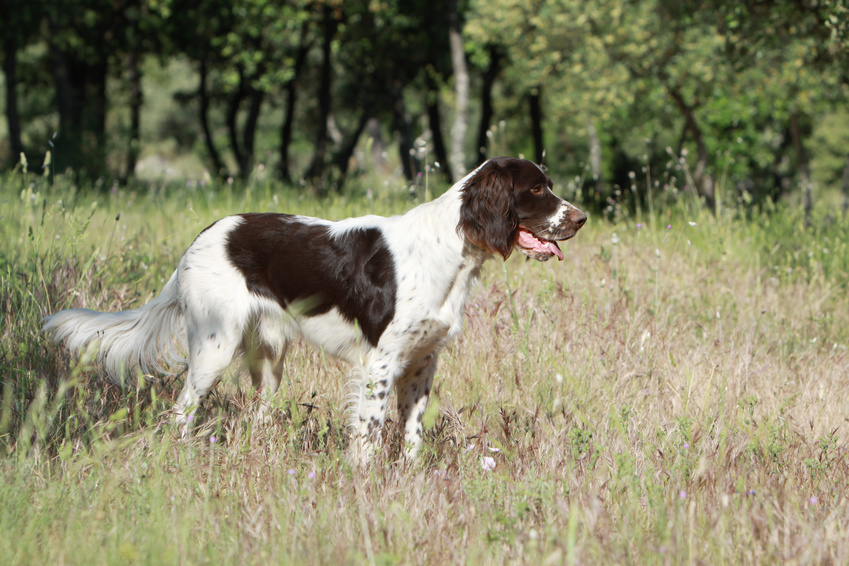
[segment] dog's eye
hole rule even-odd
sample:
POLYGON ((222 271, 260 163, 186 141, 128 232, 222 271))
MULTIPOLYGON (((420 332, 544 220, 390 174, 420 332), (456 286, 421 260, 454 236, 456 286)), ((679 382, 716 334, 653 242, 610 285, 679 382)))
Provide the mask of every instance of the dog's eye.
POLYGON ((530 189, 533 194, 540 194, 543 192, 544 188, 543 186, 536 186, 530 189))

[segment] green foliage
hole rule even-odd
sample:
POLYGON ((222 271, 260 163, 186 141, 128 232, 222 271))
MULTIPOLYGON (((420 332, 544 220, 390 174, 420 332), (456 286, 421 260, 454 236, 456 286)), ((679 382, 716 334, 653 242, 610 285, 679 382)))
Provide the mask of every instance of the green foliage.
MULTIPOLYGON (((136 173, 147 178, 221 176, 279 175, 288 181, 309 178, 320 193, 366 173, 369 165, 403 169, 408 185, 423 168, 420 151, 433 155, 443 136, 431 123, 441 113, 442 130, 455 119, 447 15, 455 5, 462 22, 467 57, 472 64, 474 93, 496 58, 492 123, 481 126, 491 134, 485 152, 531 155, 536 148, 529 122, 529 95, 540 101, 546 166, 574 184, 587 207, 600 212, 614 205, 633 212, 648 207, 651 191, 687 185, 714 208, 714 191, 754 207, 798 194, 810 163, 816 200, 836 201, 836 189, 844 190, 845 152, 847 47, 844 2, 754 2, 638 0, 448 2, 251 0, 245 2, 161 0, 124 3, 39 0, 35 2, 6 2, 0 9, 0 48, 15 88, 7 90, 5 127, 1 124, 0 160, 6 169, 19 167, 19 141, 31 161, 52 146, 54 169, 101 180, 100 188, 126 182, 136 173), (127 171, 137 151, 144 165, 127 171), (324 52, 330 56, 327 78, 321 69, 324 52), (397 139, 397 151, 388 151, 391 139, 397 139)), ((482 109, 481 101, 471 100, 472 120, 482 109)), ((664 195, 674 200, 691 196, 683 193, 664 195)))

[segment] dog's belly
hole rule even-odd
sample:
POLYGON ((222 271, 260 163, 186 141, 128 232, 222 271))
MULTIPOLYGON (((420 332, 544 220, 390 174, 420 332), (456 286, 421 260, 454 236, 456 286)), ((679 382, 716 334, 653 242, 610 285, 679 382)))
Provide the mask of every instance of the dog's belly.
POLYGON ((353 364, 361 364, 365 355, 371 348, 357 324, 344 318, 337 309, 334 308, 325 313, 313 316, 302 316, 297 319, 300 332, 306 341, 323 350, 328 354, 353 364))

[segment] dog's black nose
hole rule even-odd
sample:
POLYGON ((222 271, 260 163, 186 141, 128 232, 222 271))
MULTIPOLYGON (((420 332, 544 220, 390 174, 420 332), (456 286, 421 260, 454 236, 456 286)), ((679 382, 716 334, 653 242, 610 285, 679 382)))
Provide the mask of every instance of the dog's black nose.
POLYGON ((583 226, 587 219, 587 215, 581 211, 577 211, 572 217, 572 222, 579 227, 583 226))

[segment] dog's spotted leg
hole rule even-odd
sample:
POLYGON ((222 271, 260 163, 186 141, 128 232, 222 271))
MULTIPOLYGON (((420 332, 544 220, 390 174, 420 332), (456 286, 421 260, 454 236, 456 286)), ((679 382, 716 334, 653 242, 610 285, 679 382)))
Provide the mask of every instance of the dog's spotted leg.
POLYGON ((362 376, 355 385, 359 390, 355 392, 356 402, 352 416, 354 437, 352 445, 352 459, 360 465, 368 463, 372 458, 379 444, 385 420, 389 397, 396 379, 403 372, 403 367, 396 356, 392 356, 389 351, 380 350, 374 360, 361 372, 362 376))
POLYGON ((246 334, 243 346, 245 353, 245 361, 250 373, 253 386, 257 393, 256 404, 256 415, 260 422, 270 423, 270 407, 273 397, 281 384, 284 365, 284 360, 288 346, 288 342, 282 340, 282 347, 278 343, 277 347, 266 342, 260 341, 254 332, 246 334))
POLYGON ((415 459, 422 441, 422 421, 427 405, 437 364, 437 354, 433 353, 424 357, 411 367, 397 385, 398 403, 398 409, 400 420, 404 427, 404 454, 409 459, 415 459))
POLYGON ((231 329, 205 320, 203 326, 196 324, 194 328, 200 327, 206 330, 201 334, 196 332, 188 336, 188 370, 184 386, 174 406, 175 421, 183 437, 187 436, 192 423, 194 413, 203 397, 226 369, 234 356, 239 340, 231 329))

